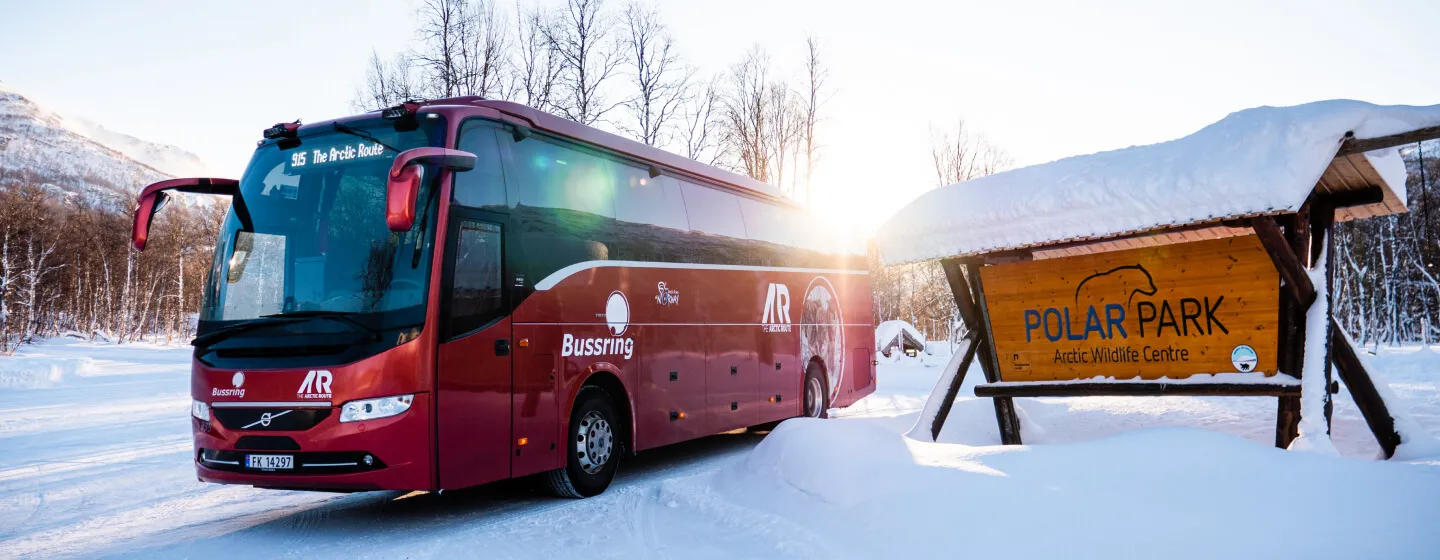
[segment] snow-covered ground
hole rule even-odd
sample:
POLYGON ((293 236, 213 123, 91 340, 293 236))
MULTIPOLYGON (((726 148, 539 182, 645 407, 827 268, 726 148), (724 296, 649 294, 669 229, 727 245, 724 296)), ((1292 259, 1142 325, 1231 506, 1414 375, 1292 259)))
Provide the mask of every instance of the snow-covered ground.
MULTIPOLYGON (((992 553, 1015 557, 1427 557, 1440 552, 1440 458, 1383 462, 1347 394, 1338 395, 1333 437, 1344 458, 1273 449, 1275 398, 1136 398, 1018 399, 1028 446, 999 447, 991 402, 963 393, 938 444, 905 439, 948 357, 943 354, 881 362, 877 393, 825 421, 788 421, 770 435, 723 435, 644 454, 627 464, 608 493, 581 502, 544 497, 521 481, 438 495, 387 493, 336 495, 199 484, 189 459, 188 348, 92 345, 70 341, 25 348, 17 358, 0 358, 0 557, 475 557, 561 558, 576 557, 963 557, 992 553)), ((1382 349, 1369 365, 1384 374, 1403 410, 1433 435, 1440 436, 1440 355, 1426 348, 1382 349)), ((983 377, 977 367, 967 375, 967 388, 983 377)))

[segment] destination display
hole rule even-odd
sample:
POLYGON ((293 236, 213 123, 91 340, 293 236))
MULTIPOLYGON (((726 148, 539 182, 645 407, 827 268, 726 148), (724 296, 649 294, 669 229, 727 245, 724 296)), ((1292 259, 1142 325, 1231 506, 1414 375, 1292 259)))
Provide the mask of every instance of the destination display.
POLYGON ((323 167, 339 164, 355 163, 371 160, 393 159, 396 154, 378 142, 357 139, 352 142, 325 145, 313 147, 301 146, 290 151, 290 158, 286 164, 287 172, 302 172, 310 168, 323 167))
POLYGON ((1085 379, 1101 376, 1129 379, 1182 378, 1197 374, 1214 374, 1259 371, 1272 376, 1276 370, 1280 279, 1268 254, 1254 235, 982 267, 981 274, 1001 375, 1005 381, 1085 379))

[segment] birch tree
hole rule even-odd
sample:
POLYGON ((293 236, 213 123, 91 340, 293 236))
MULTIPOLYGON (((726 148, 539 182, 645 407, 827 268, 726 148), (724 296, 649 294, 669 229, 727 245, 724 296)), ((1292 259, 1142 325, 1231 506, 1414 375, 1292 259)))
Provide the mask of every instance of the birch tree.
POLYGON ((545 36, 561 65, 557 82, 560 94, 556 104, 563 117, 582 124, 591 125, 600 121, 618 105, 603 89, 624 62, 623 50, 614 37, 615 20, 605 9, 603 0, 566 0, 565 6, 559 10, 544 28, 545 36))
POLYGON ((630 123, 623 129, 638 141, 650 146, 659 146, 665 141, 686 97, 687 88, 693 72, 682 65, 670 34, 662 22, 656 9, 636 2, 629 4, 624 11, 625 42, 633 95, 622 103, 629 111, 630 123))

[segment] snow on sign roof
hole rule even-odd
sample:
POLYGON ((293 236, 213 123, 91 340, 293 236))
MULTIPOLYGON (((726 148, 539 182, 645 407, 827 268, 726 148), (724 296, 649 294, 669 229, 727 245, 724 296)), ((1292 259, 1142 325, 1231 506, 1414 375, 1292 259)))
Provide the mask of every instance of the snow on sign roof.
POLYGON ((1316 186, 1332 190, 1322 178, 1333 181, 1342 160, 1350 180, 1382 187, 1386 199, 1372 211, 1355 217, 1404 211, 1406 171, 1395 147, 1336 158, 1348 131, 1357 139, 1380 138, 1440 125, 1440 106, 1380 106, 1352 100, 1331 100, 1290 107, 1258 107, 1237 112, 1190 135, 1167 142, 1067 158, 946 186, 924 194, 891 217, 878 231, 877 242, 887 264, 978 254, 1080 240, 1096 240, 1171 227, 1210 223, 1225 219, 1298 211, 1316 186))

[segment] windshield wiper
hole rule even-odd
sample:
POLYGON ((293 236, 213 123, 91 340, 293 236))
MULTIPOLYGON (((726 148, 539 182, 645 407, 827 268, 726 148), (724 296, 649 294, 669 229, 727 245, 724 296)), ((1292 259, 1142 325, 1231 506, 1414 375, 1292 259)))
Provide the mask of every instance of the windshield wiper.
POLYGON ((387 144, 386 144, 367 132, 353 128, 338 122, 332 125, 334 130, 341 133, 348 134, 369 140, 376 143, 397 154, 401 151, 387 144))
POLYGON ((332 319, 340 321, 368 334, 373 342, 381 339, 382 331, 354 317, 352 313, 336 311, 320 310, 305 310, 266 315, 261 317, 284 320, 291 322, 300 321, 317 318, 332 319))
POLYGON ((275 326, 301 322, 302 318, 286 319, 278 319, 261 320, 257 318, 224 327, 220 329, 198 336, 191 341, 191 345, 197 347, 206 346, 242 332, 270 326, 275 326))

